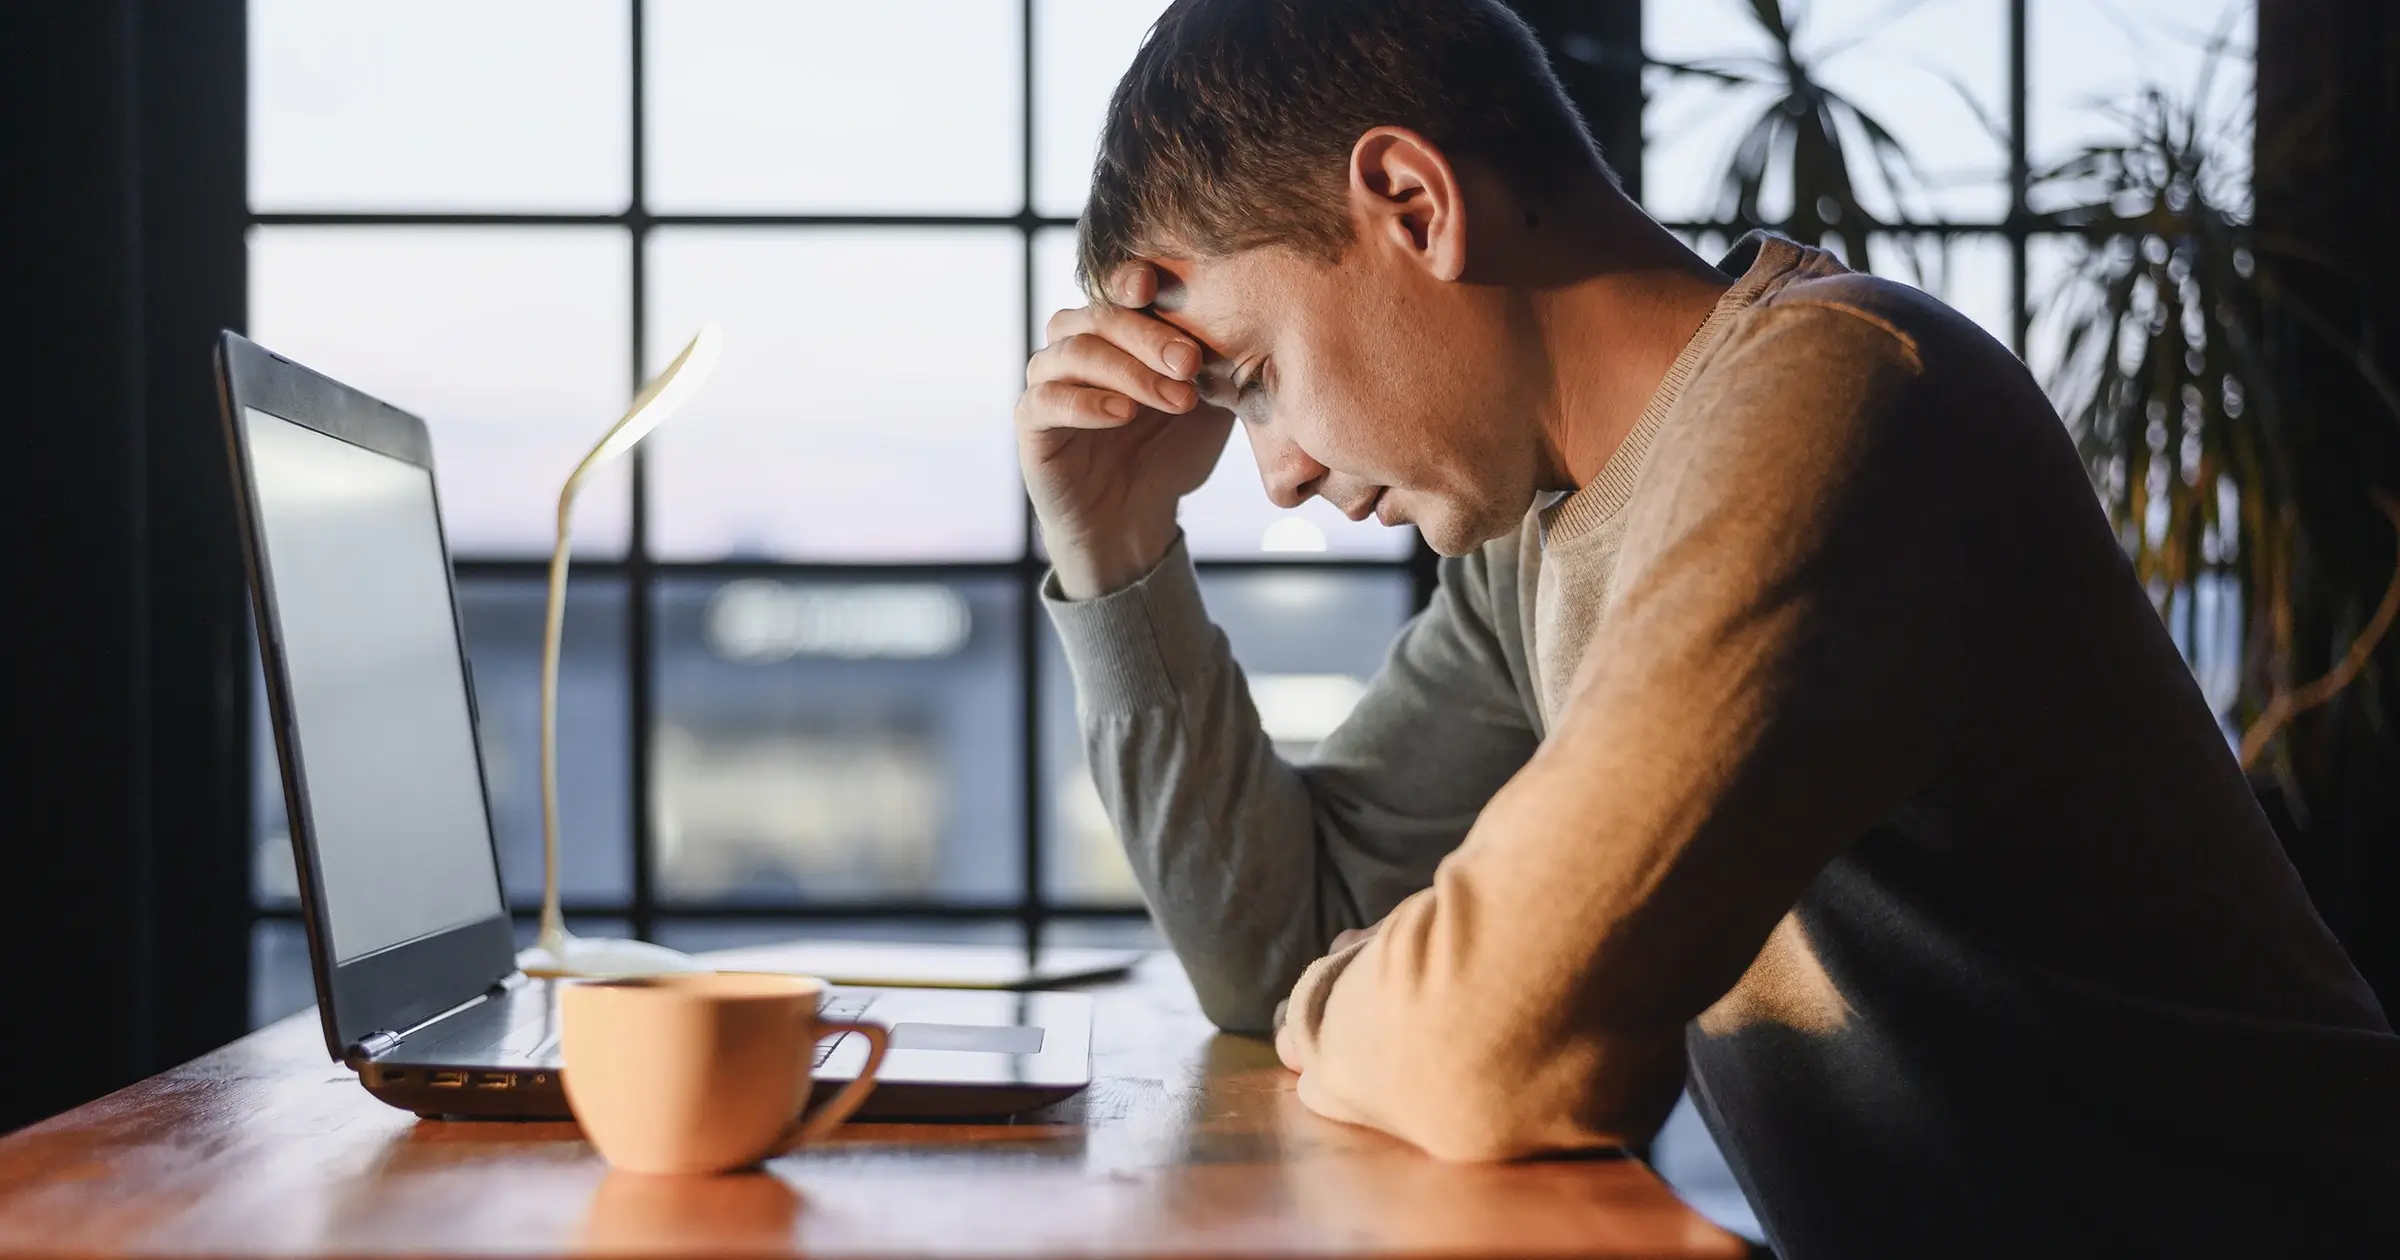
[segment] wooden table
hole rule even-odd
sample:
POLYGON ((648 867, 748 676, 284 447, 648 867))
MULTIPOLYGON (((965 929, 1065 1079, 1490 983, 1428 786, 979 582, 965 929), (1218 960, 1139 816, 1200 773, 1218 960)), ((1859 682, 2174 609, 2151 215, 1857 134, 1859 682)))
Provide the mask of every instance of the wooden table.
POLYGON ((746 1174, 679 1180, 610 1173, 571 1123, 425 1122, 374 1101, 325 1052, 314 1012, 299 1014, 193 1062, 0 1140, 0 1254, 358 1255, 461 1253, 890 1256, 1514 1255, 1742 1256, 1744 1245, 1691 1212, 1639 1161, 1612 1158, 1497 1166, 1444 1166, 1380 1135, 1307 1114, 1267 1044, 1212 1033, 1172 959, 1160 956, 1126 982, 1096 988, 1095 1084, 1083 1096, 1006 1125, 851 1125, 836 1140, 746 1174))

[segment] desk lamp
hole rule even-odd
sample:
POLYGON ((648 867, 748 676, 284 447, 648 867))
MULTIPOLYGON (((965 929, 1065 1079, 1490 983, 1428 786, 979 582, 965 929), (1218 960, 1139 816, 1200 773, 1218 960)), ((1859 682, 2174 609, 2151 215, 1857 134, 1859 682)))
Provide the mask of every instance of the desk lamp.
POLYGON ((556 543, 550 565, 541 686, 540 758, 544 869, 544 898, 536 943, 518 956, 519 969, 534 976, 604 978, 702 970, 701 965, 681 952, 640 941, 573 937, 564 928, 560 894, 556 743, 558 683, 573 503, 584 482, 602 466, 636 446, 700 389, 721 355, 722 336, 717 323, 707 322, 678 356, 639 392, 626 414, 613 425, 570 474, 559 496, 556 543))

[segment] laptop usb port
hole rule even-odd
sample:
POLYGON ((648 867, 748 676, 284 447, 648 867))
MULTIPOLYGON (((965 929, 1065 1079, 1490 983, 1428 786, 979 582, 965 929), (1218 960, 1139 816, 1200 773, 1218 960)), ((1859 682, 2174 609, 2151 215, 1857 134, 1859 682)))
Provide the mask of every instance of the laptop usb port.
POLYGON ((514 1074, 506 1072, 484 1072, 476 1074, 474 1082, 475 1088, 487 1090, 502 1090, 514 1088, 517 1082, 514 1074))
POLYGON ((429 1083, 436 1088, 460 1088, 466 1086, 468 1079, 468 1073, 461 1071, 439 1071, 429 1073, 429 1083))

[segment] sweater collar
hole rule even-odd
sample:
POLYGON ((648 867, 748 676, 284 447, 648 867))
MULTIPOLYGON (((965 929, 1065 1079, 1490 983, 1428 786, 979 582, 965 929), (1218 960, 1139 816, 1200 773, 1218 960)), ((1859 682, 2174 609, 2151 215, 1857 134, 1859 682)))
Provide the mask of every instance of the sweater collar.
POLYGON ((1545 545, 1579 535, 1618 514, 1630 498, 1651 443, 1703 362, 1720 345, 1737 319, 1771 291, 1795 279, 1846 271, 1831 254, 1765 231, 1753 231, 1741 237, 1718 265, 1718 270, 1739 276, 1684 346, 1630 430, 1598 475, 1586 486, 1537 510, 1545 545))

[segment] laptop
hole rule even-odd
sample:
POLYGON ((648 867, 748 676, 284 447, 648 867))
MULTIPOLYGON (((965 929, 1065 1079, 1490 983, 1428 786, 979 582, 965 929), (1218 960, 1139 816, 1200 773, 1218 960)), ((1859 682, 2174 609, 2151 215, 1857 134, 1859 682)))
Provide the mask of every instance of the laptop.
MULTIPOLYGON (((465 658, 427 431, 419 419, 227 332, 218 346, 220 399, 321 1020, 328 1048, 381 1101, 427 1116, 565 1117, 556 985, 519 972, 492 832, 471 675, 465 658)), ((832 1018, 869 1018, 892 1027, 891 1048, 862 1116, 1007 1116, 1068 1098, 1089 1083, 1090 998, 1074 993, 833 988, 824 1001, 832 1018)), ((862 1038, 846 1033, 816 1047, 816 1085, 822 1096, 853 1078, 866 1057, 862 1038)))

